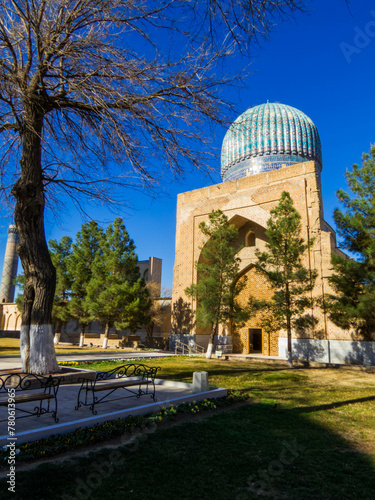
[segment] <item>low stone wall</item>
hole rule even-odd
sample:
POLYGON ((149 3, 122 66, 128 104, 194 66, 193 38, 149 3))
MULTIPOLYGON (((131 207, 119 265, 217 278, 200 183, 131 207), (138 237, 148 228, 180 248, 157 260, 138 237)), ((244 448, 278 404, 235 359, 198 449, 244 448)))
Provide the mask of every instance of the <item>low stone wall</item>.
MULTIPOLYGON (((375 366, 375 342, 355 341, 331 340, 296 339, 292 339, 292 350, 293 358, 300 361, 311 361, 330 364, 337 364, 358 365, 375 366)), ((287 338, 279 338, 279 357, 287 358, 287 338)))

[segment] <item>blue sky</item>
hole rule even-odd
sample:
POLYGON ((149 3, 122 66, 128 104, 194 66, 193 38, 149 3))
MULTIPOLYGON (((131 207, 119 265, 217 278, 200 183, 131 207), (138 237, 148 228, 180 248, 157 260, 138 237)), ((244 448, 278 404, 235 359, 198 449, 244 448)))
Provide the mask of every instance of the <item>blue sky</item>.
MULTIPOLYGON (((300 14, 294 19, 276 26, 269 40, 263 43, 261 48, 253 51, 250 72, 242 89, 238 91, 231 90, 229 96, 235 103, 239 115, 251 107, 268 101, 284 103, 299 109, 313 120, 319 131, 323 152, 323 167, 322 178, 324 209, 326 221, 333 225, 332 215, 334 208, 338 206, 335 193, 340 187, 345 187, 345 171, 354 163, 360 163, 362 153, 368 151, 371 143, 375 142, 375 5, 370 0, 355 0, 348 11, 344 0, 313 0, 308 2, 309 14, 300 14)), ((163 259, 163 286, 172 288, 175 243, 176 199, 178 193, 221 182, 220 173, 220 161, 218 157, 215 172, 210 177, 198 172, 187 173, 179 182, 169 179, 165 191, 153 200, 139 193, 123 193, 123 197, 131 202, 134 208, 114 214, 102 207, 88 210, 91 217, 99 221, 104 226, 117 215, 123 217, 130 235, 134 239, 140 261, 152 256, 163 259)), ((47 239, 54 238, 59 239, 66 234, 74 237, 83 222, 81 215, 67 205, 61 214, 58 224, 48 212, 46 223, 47 239)), ((1 267, 7 238, 6 229, 10 221, 9 214, 2 210, 0 221, 0 263, 1 267)), ((238 57, 231 62, 238 69, 247 62, 238 57)), ((220 148, 226 130, 221 130, 215 139, 220 148)))

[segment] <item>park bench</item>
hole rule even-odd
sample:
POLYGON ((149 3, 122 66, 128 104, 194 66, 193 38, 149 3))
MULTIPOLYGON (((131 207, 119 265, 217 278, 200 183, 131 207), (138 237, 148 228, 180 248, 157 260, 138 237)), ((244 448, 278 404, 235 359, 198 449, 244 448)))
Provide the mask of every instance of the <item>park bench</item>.
POLYGON ((14 418, 22 418, 30 416, 40 416, 47 413, 51 413, 56 423, 58 422, 57 413, 57 395, 60 384, 65 378, 62 376, 45 376, 33 374, 17 373, 0 374, 0 407, 5 407, 12 408, 8 403, 15 403, 15 409, 26 415, 18 415, 14 418), (28 408, 24 408, 20 407, 21 404, 38 402, 36 406, 32 405, 28 408))
POLYGON ((82 406, 88 406, 94 415, 98 414, 94 407, 98 404, 132 397, 140 397, 148 394, 155 401, 157 400, 155 396, 155 377, 160 367, 149 367, 142 364, 130 364, 128 365, 123 365, 107 372, 103 371, 96 372, 95 379, 83 378, 79 380, 82 382, 78 393, 76 411, 82 406), (114 392, 120 390, 123 394, 119 397, 108 399, 114 392), (83 399, 80 398, 83 394, 83 399))

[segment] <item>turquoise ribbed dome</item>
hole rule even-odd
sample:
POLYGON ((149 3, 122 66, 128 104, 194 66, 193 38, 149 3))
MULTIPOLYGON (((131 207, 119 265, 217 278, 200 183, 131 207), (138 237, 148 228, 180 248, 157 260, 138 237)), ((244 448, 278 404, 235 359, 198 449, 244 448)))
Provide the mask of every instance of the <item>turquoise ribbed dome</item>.
POLYGON ((250 175, 279 168, 310 160, 315 160, 321 168, 322 164, 321 144, 317 128, 309 117, 302 112, 290 106, 278 103, 266 103, 249 109, 237 118, 228 130, 223 141, 221 160, 221 174, 224 182, 250 175))

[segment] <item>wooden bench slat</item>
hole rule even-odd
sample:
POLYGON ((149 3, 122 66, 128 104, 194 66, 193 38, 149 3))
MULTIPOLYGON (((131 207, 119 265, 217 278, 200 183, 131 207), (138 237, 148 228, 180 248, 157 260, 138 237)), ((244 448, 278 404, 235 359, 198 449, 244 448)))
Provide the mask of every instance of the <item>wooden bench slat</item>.
MULTIPOLYGON (((18 403, 25 402, 40 400, 50 399, 54 398, 54 395, 47 394, 43 393, 35 393, 37 394, 32 394, 16 395, 14 399, 16 404, 18 403)), ((8 404, 8 400, 6 400, 0 402, 0 406, 7 406, 8 404)))
POLYGON ((136 381, 127 381, 123 380, 125 381, 102 384, 97 384, 93 389, 95 392, 100 391, 111 389, 126 387, 134 386, 138 386, 144 384, 150 383, 150 380, 148 383, 146 380, 136 381))

